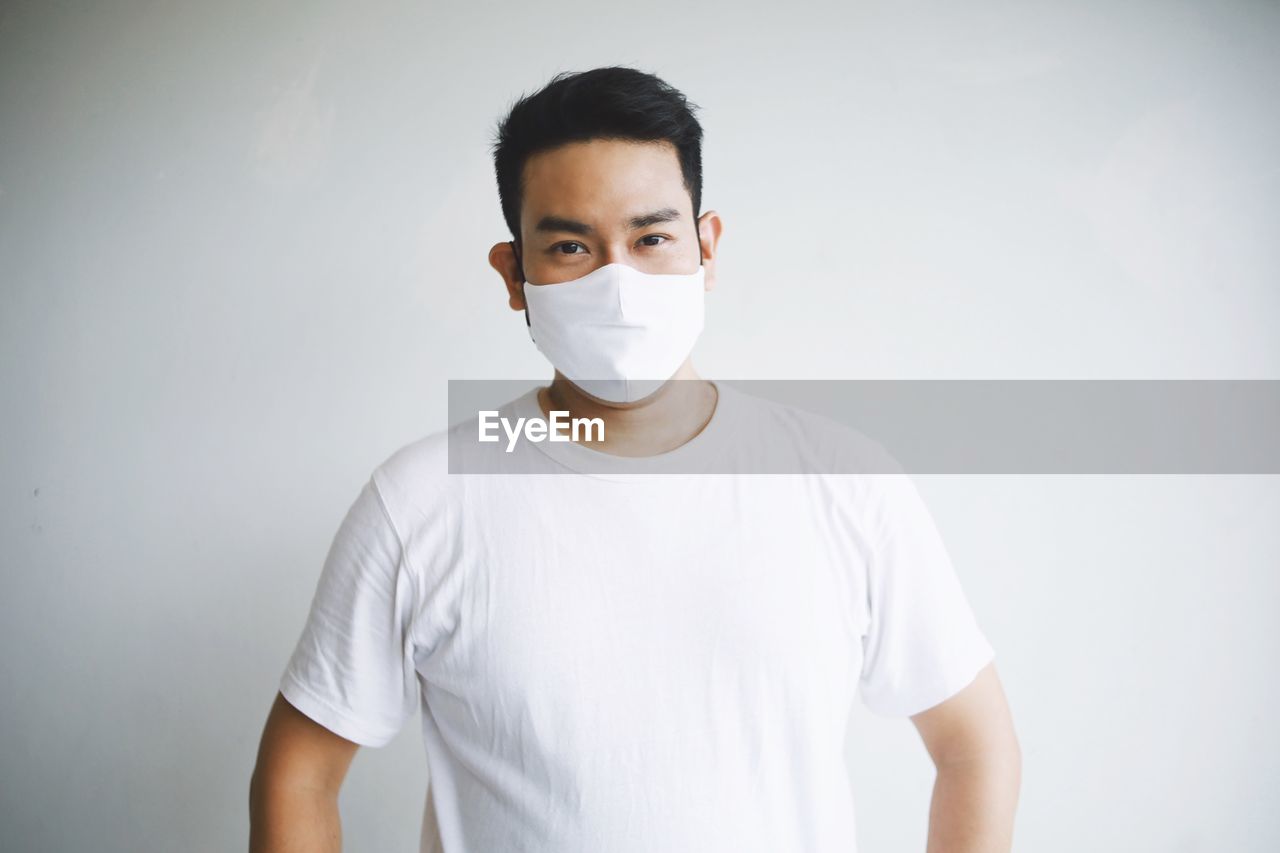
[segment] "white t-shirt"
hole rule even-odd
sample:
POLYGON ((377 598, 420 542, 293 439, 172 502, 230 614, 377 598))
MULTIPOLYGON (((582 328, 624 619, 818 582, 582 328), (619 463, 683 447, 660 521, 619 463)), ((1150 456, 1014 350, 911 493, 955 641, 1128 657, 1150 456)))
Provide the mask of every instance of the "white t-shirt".
MULTIPOLYGON (((846 726, 856 696, 878 714, 906 717, 933 706, 964 688, 995 655, 972 613, 931 516, 907 475, 779 476, 688 473, 698 456, 740 458, 747 472, 760 441, 786 436, 800 454, 849 447, 850 432, 824 419, 719 384, 713 418, 692 440, 662 457, 686 473, 636 476, 641 460, 615 457, 576 443, 519 443, 511 475, 448 474, 447 443, 476 435, 476 418, 406 445, 375 468, 336 533, 304 629, 279 686, 288 702, 346 739, 374 748, 388 743, 420 704, 429 780, 422 830, 422 853, 751 853, 848 853, 855 849, 855 814, 844 754, 846 726)), ((508 417, 543 417, 532 389, 500 410, 508 417)))

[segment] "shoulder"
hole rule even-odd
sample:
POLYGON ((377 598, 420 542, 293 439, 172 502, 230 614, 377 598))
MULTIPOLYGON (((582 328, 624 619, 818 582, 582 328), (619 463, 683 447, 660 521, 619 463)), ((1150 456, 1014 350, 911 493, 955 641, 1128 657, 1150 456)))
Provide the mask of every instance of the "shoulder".
POLYGON ((448 450, 451 432, 455 432, 461 425, 456 425, 447 429, 435 431, 415 439, 397 448, 375 466, 372 475, 376 485, 384 489, 391 488, 404 495, 416 492, 432 492, 439 488, 448 477, 448 450))
POLYGON ((820 475, 870 475, 902 473, 902 467, 881 443, 854 426, 798 404, 788 403, 768 396, 773 383, 761 382, 749 385, 747 390, 724 386, 738 438, 750 451, 751 457, 762 469, 751 473, 812 474, 820 475))
POLYGON ((748 388, 759 386, 760 394, 736 389, 730 392, 740 447, 744 449, 748 473, 802 475, 812 480, 814 493, 820 497, 823 512, 869 549, 899 531, 916 529, 930 517, 920 493, 906 469, 883 442, 849 423, 798 404, 769 397, 771 382, 750 383, 748 388))
POLYGON ((396 523, 408 527, 423 517, 440 514, 446 508, 450 495, 458 487, 460 478, 450 472, 460 470, 459 453, 475 447, 474 435, 478 427, 478 414, 473 414, 449 426, 419 436, 397 447, 374 466, 370 477, 372 485, 396 523))
MULTIPOLYGON (((526 469, 537 471, 538 454, 524 452, 506 453, 504 444, 477 442, 483 411, 459 405, 456 409, 469 413, 450 426, 425 434, 396 448, 375 466, 371 475, 372 484, 395 523, 405 531, 425 519, 442 517, 457 495, 468 489, 478 489, 486 474, 519 473, 526 469)), ((512 418, 522 406, 528 408, 531 390, 500 405, 492 414, 512 418)))

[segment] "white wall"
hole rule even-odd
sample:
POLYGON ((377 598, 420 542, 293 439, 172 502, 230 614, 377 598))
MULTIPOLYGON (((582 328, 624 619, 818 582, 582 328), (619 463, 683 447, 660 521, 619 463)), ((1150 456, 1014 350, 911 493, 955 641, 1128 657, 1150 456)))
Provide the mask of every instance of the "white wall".
MULTIPOLYGON (((1280 8, 1270 3, 791 3, 507 4, 118 2, 108 4, 7 3, 0 13, 0 395, 3 402, 0 633, 0 847, 26 851, 230 850, 247 843, 247 783, 262 722, 336 525, 371 467, 400 445, 444 425, 446 378, 544 378, 548 373, 484 257, 505 236, 486 145, 509 101, 561 71, 622 62, 658 72, 704 108, 705 205, 725 217, 720 276, 696 362, 703 374, 725 378, 1279 378, 1280 8)), ((1277 623, 1280 485, 1276 477, 940 477, 921 480, 979 616, 993 640, 1026 753, 1016 848, 1027 852, 1277 850, 1277 623)), ((849 744, 865 851, 922 850, 932 770, 911 724, 857 712, 849 744)), ((426 776, 416 725, 387 748, 358 755, 342 799, 347 850, 414 850, 426 776)))

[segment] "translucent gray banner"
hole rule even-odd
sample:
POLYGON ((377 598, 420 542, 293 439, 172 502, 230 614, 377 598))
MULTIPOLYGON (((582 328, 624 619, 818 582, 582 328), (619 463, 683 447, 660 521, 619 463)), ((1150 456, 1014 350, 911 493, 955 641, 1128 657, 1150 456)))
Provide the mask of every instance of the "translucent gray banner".
MULTIPOLYGON (((540 384, 524 380, 450 380, 449 385, 449 471, 458 474, 522 473, 651 474, 1022 474, 1280 474, 1280 380, 712 380, 718 389, 712 419, 685 445, 653 456, 617 456, 617 447, 589 440, 585 426, 577 441, 552 441, 526 429, 529 419, 542 416, 533 393, 540 384)), ((674 380, 657 393, 665 400, 707 401, 708 394, 677 394, 674 380)), ((563 422, 551 431, 567 437, 569 427, 563 422)), ((689 413, 667 404, 672 417, 689 413)))

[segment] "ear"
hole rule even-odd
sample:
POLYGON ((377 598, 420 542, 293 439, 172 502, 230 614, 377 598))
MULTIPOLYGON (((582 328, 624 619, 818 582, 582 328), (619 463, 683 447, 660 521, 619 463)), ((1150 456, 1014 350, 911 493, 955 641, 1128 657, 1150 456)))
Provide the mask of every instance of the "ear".
POLYGON ((702 264, 705 268, 704 275, 704 290, 709 292, 713 289, 716 280, 715 269, 715 259, 717 255, 719 240, 723 230, 723 223, 717 212, 712 209, 701 214, 697 221, 701 247, 702 264))
POLYGON ((502 276, 508 295, 508 303, 512 310, 522 311, 526 308, 523 292, 523 280, 515 251, 510 241, 505 241, 494 244, 491 248, 488 256, 489 264, 502 276))

